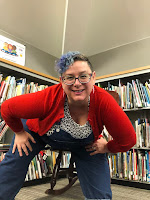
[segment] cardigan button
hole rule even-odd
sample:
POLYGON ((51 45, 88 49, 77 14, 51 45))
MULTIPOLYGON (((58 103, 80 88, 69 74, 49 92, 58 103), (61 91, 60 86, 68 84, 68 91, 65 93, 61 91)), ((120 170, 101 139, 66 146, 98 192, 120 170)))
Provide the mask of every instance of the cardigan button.
POLYGON ((58 128, 56 128, 56 132, 60 132, 60 129, 58 128))

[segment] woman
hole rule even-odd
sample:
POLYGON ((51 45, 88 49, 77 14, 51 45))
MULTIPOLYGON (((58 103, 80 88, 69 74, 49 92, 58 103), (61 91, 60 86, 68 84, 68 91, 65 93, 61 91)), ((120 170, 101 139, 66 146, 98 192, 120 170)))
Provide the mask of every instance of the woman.
POLYGON ((57 69, 60 74, 60 83, 39 92, 23 95, 9 99, 2 104, 1 112, 3 118, 10 127, 15 133, 15 135, 9 151, 6 155, 4 160, 0 164, 0 200, 12 200, 20 189, 24 181, 28 166, 32 158, 47 144, 57 149, 66 149, 71 151, 74 157, 77 170, 78 176, 85 199, 112 199, 109 169, 106 154, 108 152, 123 152, 129 150, 136 142, 136 137, 135 132, 129 119, 116 102, 113 97, 104 90, 94 85, 95 83, 95 73, 88 58, 77 52, 69 52, 63 55, 57 63, 57 69), (114 139, 108 142, 100 136, 104 125, 114 139), (27 120, 21 120, 22 119, 29 119, 27 120))

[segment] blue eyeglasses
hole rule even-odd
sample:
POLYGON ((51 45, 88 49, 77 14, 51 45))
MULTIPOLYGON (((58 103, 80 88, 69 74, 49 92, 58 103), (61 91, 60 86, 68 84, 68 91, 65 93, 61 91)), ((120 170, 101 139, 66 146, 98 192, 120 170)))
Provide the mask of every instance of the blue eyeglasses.
POLYGON ((85 84, 89 82, 90 82, 92 76, 92 72, 91 74, 83 74, 77 77, 76 77, 72 75, 66 75, 62 77, 63 82, 67 85, 73 85, 76 81, 77 78, 78 80, 81 84, 85 84))

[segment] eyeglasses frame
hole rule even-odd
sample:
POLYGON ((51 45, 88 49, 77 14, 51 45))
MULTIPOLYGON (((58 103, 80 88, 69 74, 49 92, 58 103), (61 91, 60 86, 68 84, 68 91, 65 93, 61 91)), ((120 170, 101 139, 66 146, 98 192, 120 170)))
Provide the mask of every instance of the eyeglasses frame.
POLYGON ((91 73, 87 75, 90 75, 89 80, 88 82, 86 82, 82 83, 79 79, 80 75, 78 77, 74 77, 74 82, 71 84, 66 84, 64 81, 64 77, 62 75, 62 82, 63 80, 64 84, 68 85, 72 85, 75 84, 77 78, 78 80, 81 84, 85 84, 90 82, 91 78, 93 74, 94 73, 91 73))

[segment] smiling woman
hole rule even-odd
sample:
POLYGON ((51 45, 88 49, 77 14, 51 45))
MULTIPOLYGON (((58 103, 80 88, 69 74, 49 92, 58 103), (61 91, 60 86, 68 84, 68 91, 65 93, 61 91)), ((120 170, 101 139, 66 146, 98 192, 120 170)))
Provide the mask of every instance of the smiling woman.
POLYGON ((109 168, 106 155, 107 152, 123 152, 129 150, 136 142, 136 135, 132 125, 126 114, 122 110, 111 95, 101 88, 95 86, 95 73, 89 60, 87 57, 78 52, 68 52, 59 59, 56 64, 57 71, 60 73, 60 83, 45 89, 39 92, 18 96, 7 100, 2 104, 1 113, 3 118, 9 126, 15 133, 10 149, 5 158, 0 164, 0 186, 1 190, 0 195, 0 200, 13 200, 15 196, 23 184, 28 166, 32 158, 48 143, 54 149, 67 150, 71 151, 75 162, 78 176, 85 199, 112 199, 112 194, 110 184, 110 179, 109 168), (104 125, 114 139, 108 142, 103 138, 101 134, 104 125), (10 183, 6 188, 5 183, 10 183))
POLYGON ((86 104, 87 106, 89 96, 91 92, 95 82, 95 72, 92 72, 87 62, 85 61, 75 61, 62 75, 60 78, 61 83, 65 93, 66 93, 68 99, 68 103, 73 107, 80 103, 81 105, 86 104))

